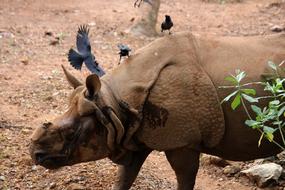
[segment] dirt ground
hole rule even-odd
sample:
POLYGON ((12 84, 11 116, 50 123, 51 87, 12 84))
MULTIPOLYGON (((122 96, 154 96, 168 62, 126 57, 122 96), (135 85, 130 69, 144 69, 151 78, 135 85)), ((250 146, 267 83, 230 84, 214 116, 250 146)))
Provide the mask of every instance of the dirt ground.
MULTIPOLYGON (((71 68, 68 63, 66 55, 70 47, 75 46, 75 37, 78 25, 87 23, 91 28, 91 44, 98 61, 107 72, 117 67, 118 59, 117 43, 125 43, 135 50, 154 40, 154 38, 132 36, 124 32, 129 28, 140 13, 139 9, 133 7, 134 0, 72 0, 0 0, 0 120, 0 189, 21 190, 38 189, 86 189, 103 190, 111 188, 116 174, 116 165, 107 160, 80 164, 70 167, 65 167, 55 171, 47 170, 32 163, 28 151, 29 137, 35 127, 61 113, 67 108, 67 98, 72 89, 68 86, 60 66, 62 63, 74 74, 83 80, 85 75, 71 68)), ((217 35, 244 36, 251 35, 266 35, 274 32, 269 29, 275 25, 285 26, 285 6, 277 0, 244 0, 239 3, 217 3, 213 0, 209 1, 195 0, 162 0, 158 21, 161 24, 165 14, 171 15, 175 24, 173 33, 180 31, 191 31, 195 33, 211 33, 217 35)), ((132 189, 165 190, 171 190, 176 189, 176 182, 174 174, 166 160, 163 153, 154 152, 146 161, 132 189)), ((228 177, 222 173, 222 169, 212 165, 205 165, 200 167, 195 190, 252 190, 258 188, 243 176, 228 177)), ((283 189, 282 185, 270 189, 283 189)))

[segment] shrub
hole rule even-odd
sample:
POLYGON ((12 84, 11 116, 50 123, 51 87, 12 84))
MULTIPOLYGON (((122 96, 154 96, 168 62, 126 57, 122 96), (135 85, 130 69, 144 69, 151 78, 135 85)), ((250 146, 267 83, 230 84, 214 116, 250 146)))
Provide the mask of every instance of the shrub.
POLYGON ((262 139, 266 138, 269 141, 275 144, 279 147, 285 150, 285 138, 284 140, 285 124, 284 120, 285 114, 285 102, 283 102, 285 95, 285 89, 283 84, 285 80, 284 78, 282 79, 279 73, 283 71, 280 67, 285 61, 281 62, 278 66, 271 61, 268 61, 268 67, 272 70, 272 74, 262 76, 265 80, 262 82, 253 82, 242 84, 242 80, 246 77, 246 72, 237 69, 235 75, 226 76, 225 80, 232 84, 229 86, 222 86, 218 88, 231 88, 236 89, 232 93, 225 97, 221 103, 227 102, 231 100, 231 107, 234 111, 237 107, 242 106, 242 107, 246 113, 248 118, 245 122, 246 125, 251 128, 259 131, 261 135, 257 145, 260 146, 262 139), (248 88, 252 85, 261 85, 264 87, 264 91, 266 91, 270 94, 267 96, 256 96, 256 90, 253 88, 248 88), (256 104, 262 99, 269 99, 268 104, 264 107, 260 107, 256 104), (277 132, 280 134, 282 140, 281 144, 274 140, 274 136, 277 132), (254 115, 251 115, 246 105, 247 103, 253 111, 254 115))

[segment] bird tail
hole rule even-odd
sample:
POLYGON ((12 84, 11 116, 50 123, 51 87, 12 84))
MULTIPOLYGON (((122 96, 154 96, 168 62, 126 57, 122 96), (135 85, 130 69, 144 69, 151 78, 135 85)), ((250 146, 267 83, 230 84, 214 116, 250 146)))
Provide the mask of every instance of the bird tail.
POLYGON ((82 65, 84 60, 80 54, 73 49, 71 48, 68 53, 68 60, 73 67, 78 70, 81 70, 82 65))

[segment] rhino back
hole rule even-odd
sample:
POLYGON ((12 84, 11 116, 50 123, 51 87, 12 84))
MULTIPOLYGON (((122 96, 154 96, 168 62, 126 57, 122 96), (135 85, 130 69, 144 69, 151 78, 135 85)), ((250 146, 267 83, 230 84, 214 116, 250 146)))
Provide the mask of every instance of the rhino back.
MULTIPOLYGON (((266 63, 269 58, 278 63, 284 58, 284 35, 267 37, 221 38, 216 37, 204 38, 194 37, 188 33, 173 35, 157 40, 136 52, 125 64, 121 65, 108 76, 104 78, 119 100, 123 100, 138 110, 143 104, 143 123, 135 135, 138 140, 153 149, 164 150, 187 146, 200 149, 205 152, 217 155, 234 160, 245 160, 270 155, 277 151, 270 143, 264 142, 261 148, 256 147, 260 134, 245 126, 246 115, 241 108, 233 112, 228 103, 220 106, 220 102, 231 91, 217 89, 217 87, 226 84, 224 78, 231 72, 238 68, 247 72, 248 76, 247 81, 255 81, 260 79, 260 75, 266 70, 266 63)), ((256 87, 259 95, 263 95, 261 87, 256 87)))

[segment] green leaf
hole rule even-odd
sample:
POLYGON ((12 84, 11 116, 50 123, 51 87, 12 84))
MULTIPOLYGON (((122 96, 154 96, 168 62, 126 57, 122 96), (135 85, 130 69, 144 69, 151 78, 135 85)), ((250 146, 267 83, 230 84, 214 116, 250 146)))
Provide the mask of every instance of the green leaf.
POLYGON ((282 94, 277 95, 283 97, 284 98, 285 97, 285 93, 280 93, 282 94))
POLYGON ((281 125, 282 123, 282 121, 276 121, 271 124, 275 125, 281 125))
POLYGON ((241 91, 248 95, 256 95, 256 90, 254 89, 242 89, 241 91))
POLYGON ((250 127, 252 127, 260 124, 260 122, 253 120, 246 120, 245 123, 247 125, 250 127))
POLYGON ((244 71, 237 71, 238 75, 237 74, 236 78, 239 83, 246 75, 244 71))
POLYGON ((285 106, 283 106, 278 112, 278 117, 280 117, 283 113, 284 115, 285 110, 285 106))
POLYGON ((247 101, 251 103, 258 102, 258 99, 255 98, 245 94, 242 94, 242 95, 247 101))
POLYGON ((275 62, 269 61, 268 62, 268 66, 274 70, 277 71, 277 66, 273 63, 275 62))
POLYGON ((264 125, 263 130, 267 139, 271 142, 273 141, 274 137, 273 133, 274 133, 276 129, 266 126, 265 127, 264 125))
POLYGON ((279 100, 275 100, 270 102, 269 103, 269 104, 273 105, 277 105, 281 102, 279 100))
POLYGON ((230 98, 234 96, 234 95, 238 93, 238 89, 237 91, 235 91, 227 96, 227 97, 222 100, 221 104, 224 102, 229 101, 230 98))
POLYGON ((266 133, 274 133, 276 129, 272 128, 273 127, 263 126, 263 131, 266 133))
POLYGON ((227 76, 225 79, 225 80, 230 82, 235 85, 239 84, 238 83, 237 79, 233 76, 227 76))
POLYGON ((231 104, 231 108, 234 110, 240 105, 241 101, 241 96, 239 92, 235 97, 232 103, 231 104))
POLYGON ((263 132, 260 137, 258 143, 258 147, 260 147, 261 143, 262 140, 264 136, 264 132, 263 132))
POLYGON ((261 108, 259 108, 259 107, 255 105, 251 105, 252 110, 258 115, 261 115, 262 113, 261 108))
POLYGON ((271 133, 266 133, 266 137, 271 143, 273 141, 274 137, 275 136, 271 133))

